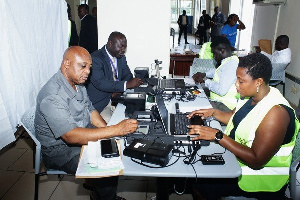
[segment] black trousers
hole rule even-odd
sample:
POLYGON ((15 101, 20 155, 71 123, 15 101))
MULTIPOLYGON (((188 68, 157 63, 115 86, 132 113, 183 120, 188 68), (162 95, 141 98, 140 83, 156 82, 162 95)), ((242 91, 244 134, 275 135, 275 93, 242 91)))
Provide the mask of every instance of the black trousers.
POLYGON ((202 26, 200 26, 199 29, 199 42, 202 46, 202 44, 207 42, 207 34, 206 29, 202 26))
POLYGON ((285 192, 287 185, 285 186, 280 190, 276 192, 246 192, 240 189, 238 185, 238 178, 232 178, 216 179, 210 178, 212 179, 198 179, 197 182, 193 187, 196 191, 197 192, 201 194, 201 196, 208 200, 217 200, 221 198, 221 197, 236 196, 241 196, 251 198, 255 198, 259 200, 284 200, 285 198, 285 192))
POLYGON ((180 25, 179 30, 179 31, 178 43, 180 43, 182 33, 184 33, 185 44, 186 42, 187 44, 187 25, 180 25))
MULTIPOLYGON (((92 179, 93 185, 93 197, 98 200, 114 200, 116 199, 116 195, 118 182, 118 176, 114 176, 116 177, 96 178, 92 179)), ((61 167, 58 166, 52 163, 45 163, 47 168, 49 167, 52 169, 62 170, 69 174, 75 174, 78 164, 80 155, 78 155, 73 158, 67 163, 61 167)))

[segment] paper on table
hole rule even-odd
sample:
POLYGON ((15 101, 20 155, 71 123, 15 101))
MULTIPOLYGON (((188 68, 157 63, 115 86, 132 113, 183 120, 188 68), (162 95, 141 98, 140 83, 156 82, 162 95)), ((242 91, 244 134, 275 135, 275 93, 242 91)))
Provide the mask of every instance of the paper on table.
POLYGON ((82 153, 78 166, 76 173, 76 177, 78 178, 93 177, 99 177, 114 176, 119 175, 124 168, 124 166, 122 162, 121 157, 107 158, 102 157, 101 154, 100 142, 98 141, 96 142, 90 142, 89 141, 88 146, 83 147, 82 153))

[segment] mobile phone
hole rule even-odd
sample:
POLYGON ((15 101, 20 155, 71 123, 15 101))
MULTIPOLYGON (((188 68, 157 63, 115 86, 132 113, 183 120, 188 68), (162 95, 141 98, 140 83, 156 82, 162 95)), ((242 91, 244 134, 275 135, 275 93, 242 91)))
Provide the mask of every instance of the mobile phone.
POLYGON ((101 145, 101 153, 102 157, 108 158, 113 157, 118 157, 119 155, 118 147, 115 139, 110 139, 106 140, 102 140, 100 141, 101 145))

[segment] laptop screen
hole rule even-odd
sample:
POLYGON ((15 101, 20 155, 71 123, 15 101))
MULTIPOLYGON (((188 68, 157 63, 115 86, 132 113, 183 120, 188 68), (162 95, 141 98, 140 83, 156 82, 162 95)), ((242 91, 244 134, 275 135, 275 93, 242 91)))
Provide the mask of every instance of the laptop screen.
POLYGON ((168 128, 167 130, 168 124, 168 111, 165 105, 163 97, 161 95, 157 95, 156 98, 157 107, 162 121, 162 123, 164 130, 165 133, 168 133, 168 128))

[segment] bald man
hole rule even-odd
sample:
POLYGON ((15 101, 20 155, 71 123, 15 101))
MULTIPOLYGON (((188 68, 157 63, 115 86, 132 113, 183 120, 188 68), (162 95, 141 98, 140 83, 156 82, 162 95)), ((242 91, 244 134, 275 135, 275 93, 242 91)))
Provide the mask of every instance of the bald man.
MULTIPOLYGON (((122 120, 119 124, 108 127, 103 119, 98 112, 93 106, 87 95, 86 89, 82 84, 86 81, 89 75, 92 64, 91 56, 84 48, 77 46, 73 46, 66 50, 62 61, 60 70, 50 78, 50 79, 43 87, 39 93, 37 99, 36 115, 35 120, 35 127, 38 140, 41 141, 43 158, 45 164, 47 168, 62 170, 70 174, 75 174, 78 164, 81 147, 91 141, 125 135, 136 131, 137 127, 137 120, 122 120)), ((94 190, 90 197, 93 199, 97 199, 114 200, 120 198, 116 196, 116 190, 118 179, 117 177, 109 177, 111 178, 95 179, 93 181, 94 190)))

